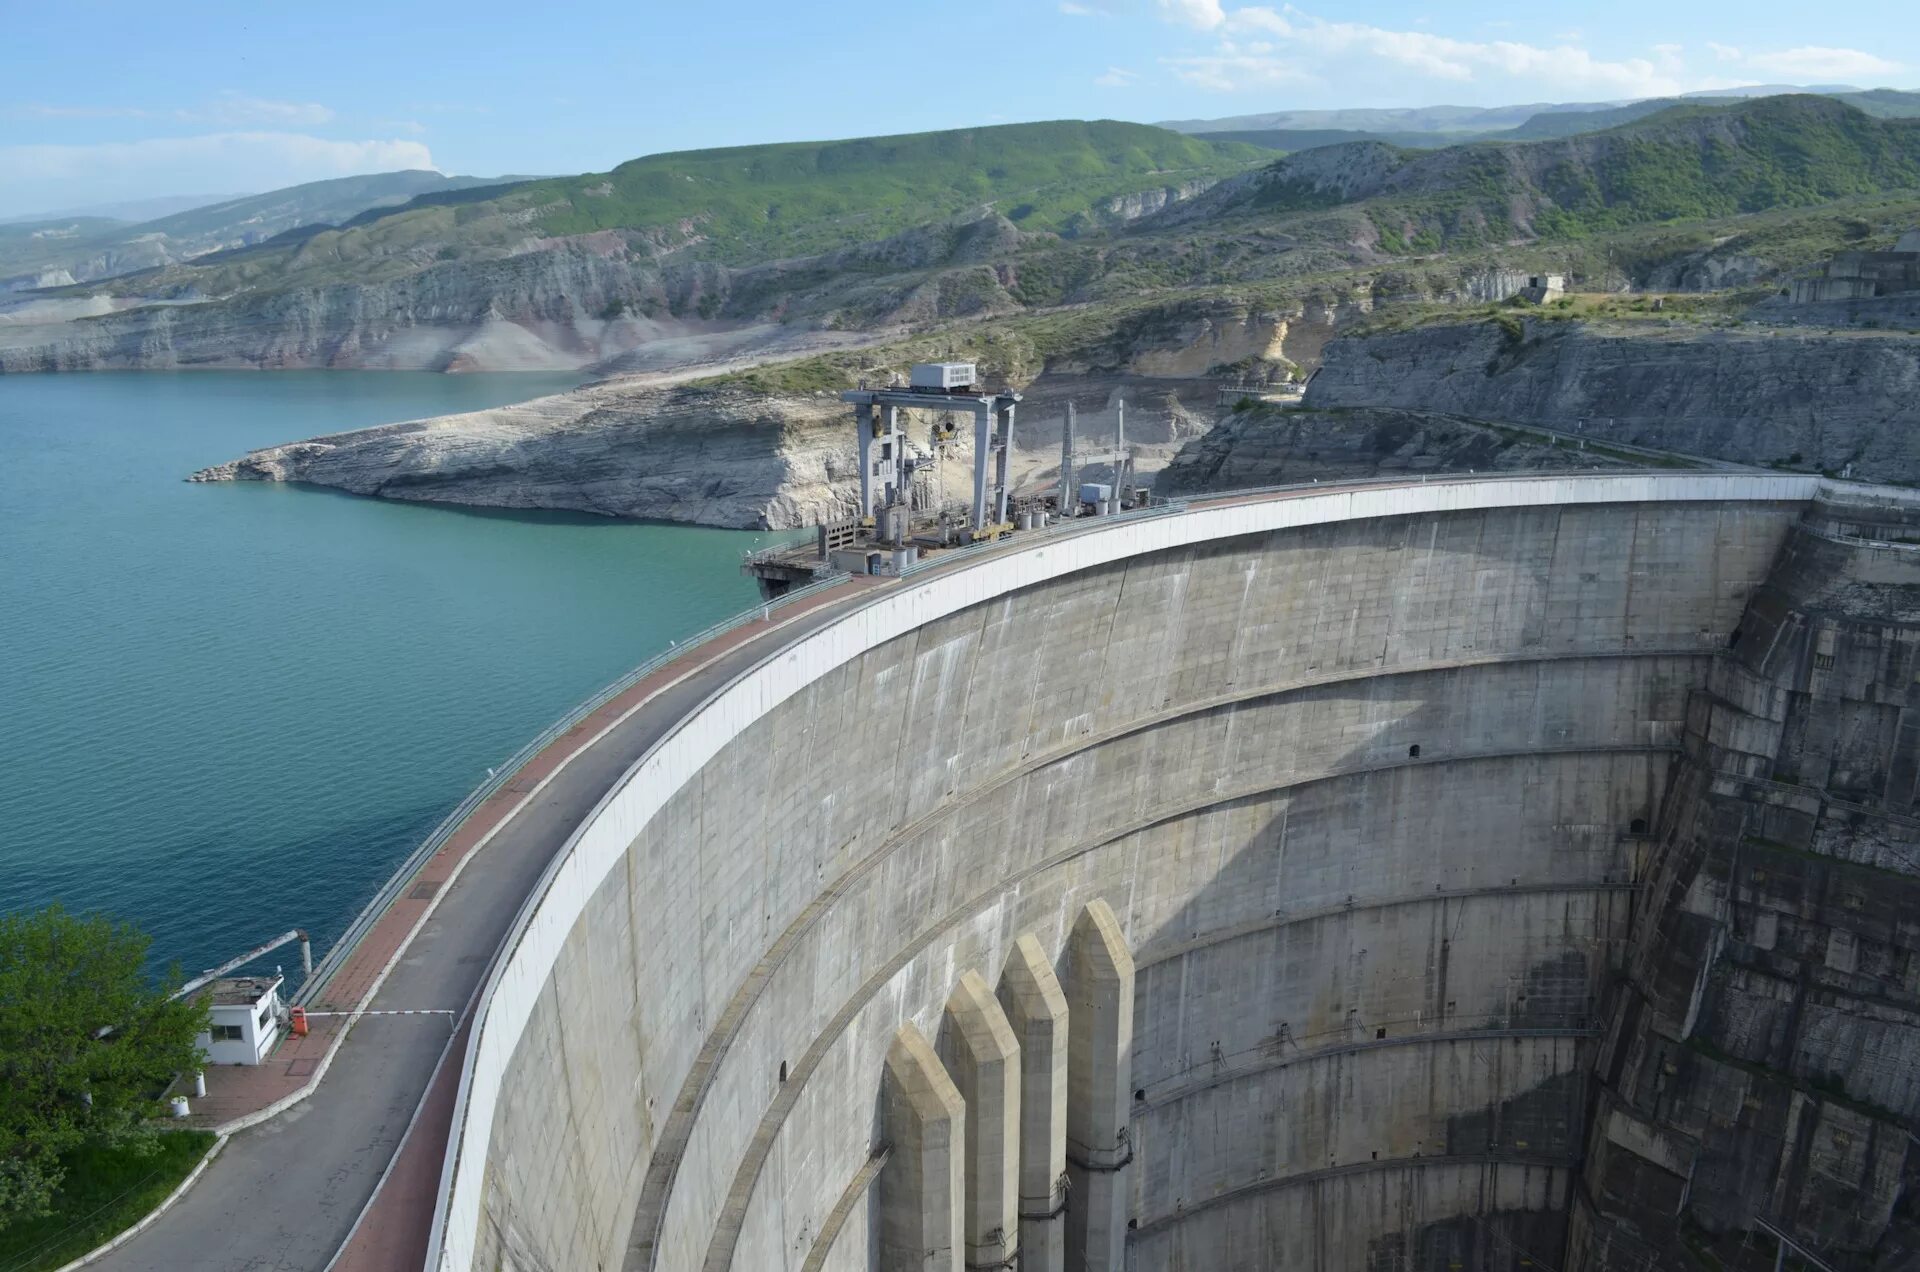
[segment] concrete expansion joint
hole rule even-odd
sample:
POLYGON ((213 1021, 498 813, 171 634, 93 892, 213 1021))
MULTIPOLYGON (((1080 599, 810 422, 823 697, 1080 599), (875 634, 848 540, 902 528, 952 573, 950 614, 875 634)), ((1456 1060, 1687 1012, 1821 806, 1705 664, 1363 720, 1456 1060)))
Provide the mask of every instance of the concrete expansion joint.
MULTIPOLYGON (((993 896, 1017 887, 1028 878, 1121 840, 1141 830, 1206 808, 1274 790, 1290 789, 1371 770, 1357 769, 1236 792, 1211 794, 1204 799, 1155 812, 1133 825, 1060 852, 1011 877, 1003 879, 947 914, 913 939, 851 995, 792 1068, 788 1085, 781 1090, 767 1111, 746 1157, 737 1167, 733 1190, 736 1200, 749 1190, 764 1166, 768 1148, 780 1123, 784 1121, 832 1040, 842 1032, 856 1013, 911 956, 938 935, 987 905, 993 896)), ((1536 756, 1543 753, 1656 752, 1672 748, 1636 745, 1616 747, 1539 748, 1526 751, 1505 751, 1397 762, 1401 764, 1440 764, 1464 761, 1536 756)), ((1586 883, 1573 885, 1520 885, 1523 892, 1575 892, 1631 890, 1639 885, 1586 883)), ((1095 1176, 1116 1175, 1127 1163, 1099 1165, 1085 1153, 1068 1153, 1069 1162, 1095 1176)), ((732 1223, 723 1219, 722 1230, 715 1233, 712 1253, 717 1259, 722 1248, 730 1251, 737 1236, 737 1216, 732 1223)), ((1438 893, 1425 893, 1405 898, 1405 903, 1427 903, 1440 898, 1438 893)), ((677 1160, 663 1173, 669 1181, 678 1174, 677 1160)), ((1343 903, 1328 908, 1330 916, 1348 912, 1343 903)), ((767 975, 751 978, 755 991, 764 986, 767 975)), ((1514 891, 1510 886, 1483 890, 1495 894, 1514 891)), ((815 922, 824 907, 808 907, 815 922)), ((951 806, 931 816, 928 821, 952 811, 951 806)), ((783 940, 784 952, 790 952, 791 943, 783 940)), ((884 847, 870 862, 886 855, 884 847)), ((1272 921, 1262 921, 1261 927, 1273 926, 1272 921)), ((657 1257, 657 1244, 648 1252, 657 1257)), ((714 1059, 712 1068, 718 1068, 718 1057, 714 1059)))
POLYGON ((1625 892, 1644 890, 1645 884, 1633 881, 1603 879, 1595 880, 1551 880, 1469 888, 1447 889, 1437 885, 1433 891, 1394 895, 1358 901, 1350 897, 1344 902, 1294 911, 1278 911, 1269 917, 1224 927, 1182 941, 1146 946, 1135 959, 1137 968, 1151 967, 1202 949, 1295 924, 1320 921, 1332 917, 1438 902, 1490 897, 1559 894, 1625 892))
POLYGON ((1090 1149, 1070 1143, 1067 1155, 1068 1163, 1091 1173, 1111 1174, 1121 1171, 1134 1160, 1134 1152, 1128 1128, 1123 1126, 1118 1131, 1115 1147, 1111 1149, 1090 1149))
MULTIPOLYGON (((735 1058, 728 1061, 726 1075, 728 1086, 717 1088, 727 1093, 728 1099, 725 1103, 730 1104, 737 1113, 731 1114, 714 1102, 719 1096, 707 1097, 708 1086, 704 1083, 696 1084, 693 1089, 700 1093, 691 1103, 696 1110, 704 1103, 708 1107, 705 1113, 696 1113, 690 1108, 689 1113, 700 1119, 696 1128, 701 1136, 701 1147, 697 1154, 688 1154, 688 1166, 680 1172, 682 1186, 695 1196, 696 1208, 711 1199, 709 1195, 725 1186, 724 1173, 728 1164, 726 1156, 737 1152, 749 1159, 763 1159, 767 1151, 757 1140, 749 1145, 738 1148, 734 1148, 736 1124, 739 1128, 751 1127, 756 1120, 755 1113, 759 1111, 753 1106, 765 1103, 758 1091, 772 1084, 762 1081, 759 1087, 733 1083, 733 1078, 738 1073, 755 1071, 754 1067, 764 1058, 769 1059, 776 1057, 783 1058, 790 1053, 790 1048, 778 1046, 779 1039, 774 1038, 775 1046, 769 1050, 757 1048, 750 1055, 744 1041, 734 1046, 735 1058), (701 1168, 696 1171, 693 1164, 697 1160, 701 1168), (736 1085, 741 1086, 741 1091, 736 1091, 736 1085)), ((1114 1074, 1107 1067, 1093 1075, 1097 1080, 1095 1094, 1104 1097, 1109 1090, 1124 1092, 1120 1097, 1123 1111, 1125 1107, 1125 1092, 1131 1089, 1131 1083, 1113 1081, 1114 1074)), ((749 999, 761 999, 761 1007, 755 1011, 778 1012, 787 1005, 774 999, 774 991, 769 989, 763 997, 759 989, 749 991, 745 997, 749 999)), ((786 1109, 791 1107, 791 1100, 787 1100, 780 1109, 769 1109, 763 1116, 762 1126, 778 1127, 786 1118, 786 1109)), ((792 1212, 777 1209, 784 1196, 768 1189, 768 1205, 777 1208, 769 1212, 776 1217, 768 1219, 767 1223, 784 1223, 786 1218, 792 1212)), ((916 926, 923 923, 941 908, 940 904, 949 894, 944 894, 936 897, 927 908, 930 913, 899 925, 904 928, 916 926)), ((1075 1209, 1081 1209, 1089 1192, 1085 1187, 1085 1176, 1075 1181, 1081 1185, 1074 1193, 1075 1209)), ((795 1156, 790 1164, 782 1166, 789 1172, 787 1178, 789 1183, 806 1169, 795 1156)), ((877 948, 873 948, 870 953, 863 951, 862 963, 869 958, 878 959, 888 957, 884 945, 875 941, 877 948)), ((695 992, 704 993, 710 997, 713 993, 726 994, 728 988, 723 984, 716 986, 711 985, 701 987, 695 992)), ((479 1132, 478 1143, 483 1151, 485 1146, 485 1136, 491 1123, 482 1121, 476 1124, 479 1132)), ((1106 1134, 1102 1136, 1084 1136, 1085 1140, 1097 1142, 1101 1139, 1111 1139, 1114 1124, 1110 1119, 1104 1129, 1106 1134)), ((1354 674, 1371 678, 1379 675, 1383 669, 1372 667, 1363 667, 1354 674)), ((685 1040, 689 1046, 696 1045, 700 1033, 705 1032, 704 1022, 696 1025, 694 1036, 685 1040)), ((662 1068, 659 1085, 663 1087, 674 1080, 671 1070, 662 1068)), ((519 1123, 513 1123, 504 1115, 497 1119, 506 1130, 519 1130, 519 1123)), ((680 1162, 681 1156, 678 1151, 662 1154, 665 1161, 676 1164, 680 1162)), ((787 955, 785 962, 800 963, 802 954, 796 952, 782 952, 787 955)), ((822 994, 823 1001, 818 1004, 819 1008, 832 1013, 831 998, 822 994)), ((958 1258, 958 1249, 953 1245, 942 1242, 937 1244, 946 1249, 951 1257, 958 1258)), ((483 1098, 491 1093, 482 1089, 476 1100, 483 1113, 489 1106, 485 1105, 483 1098)), ((791 1025, 782 1026, 781 1032, 803 1034, 804 1026, 796 1029, 791 1025)), ((811 1128, 815 1118, 827 1116, 810 1109, 807 1125, 811 1128)), ((528 955, 529 966, 536 972, 541 970, 536 957, 528 955)), ((930 602, 928 609, 942 615, 950 611, 930 602)), ((532 1122, 540 1110, 536 1107, 533 1112, 522 1118, 521 1122, 532 1122)), ((722 1042, 719 1049, 724 1051, 731 1038, 730 1032, 717 1035, 728 1040, 722 1042)), ((1417 684, 1404 687, 1414 695, 1423 686, 1417 684)), ((750 961, 753 957, 752 950, 743 950, 743 961, 750 961)), ((477 1178, 469 1169, 463 1183, 470 1183, 477 1178)), ((754 1241, 762 1239, 762 1228, 754 1228, 754 1241)), ((1080 833, 1098 833, 1099 828, 1095 825, 1080 833)), ((1110 1189, 1114 1186, 1109 1177, 1101 1186, 1110 1189)), ((817 1041, 809 1049, 817 1052, 823 1050, 817 1041)), ((982 895, 989 895, 1000 889, 984 889, 982 895)), ((746 1176, 748 1183, 759 1173, 756 1169, 751 1175, 746 1176)), ((850 1143, 846 1146, 849 1159, 852 1154, 852 1147, 850 1143)), ((1669 748, 1647 747, 1649 751, 1671 749, 1669 748)), ((1077 1013, 1081 1002, 1076 998, 1074 1006, 1077 1013)), ((515 1023, 517 1018, 509 1017, 508 1027, 515 1023)), ((968 1110, 970 1131, 973 1110, 968 1110)), ((1031 1189, 1031 1195, 1038 1195, 1041 1189, 1031 1189)), ((792 899, 803 902, 803 895, 797 895, 792 899)), ((936 924, 934 930, 949 926, 945 924, 936 924)), ((455 1217, 462 1218, 466 1212, 460 1210, 455 1217)), ((746 1258, 746 1262, 758 1262, 758 1258, 746 1258)), ((967 885, 963 884, 961 888, 952 889, 954 894, 960 891, 967 885)), ((484 1178, 480 1178, 479 1183, 471 1186, 479 1186, 485 1183, 484 1178)), ((995 597, 1001 594, 983 588, 995 597)), ((517 1071, 512 1075, 516 1081, 520 1078, 517 1071)), ((676 1052, 676 1063, 684 1066, 684 1061, 678 1060, 676 1052)), ((910 585, 902 591, 911 591, 914 585, 910 585)), ((650 1068, 646 1074, 650 1079, 653 1075, 650 1068)), ((794 1125, 799 1126, 799 1118, 794 1118, 794 1125)), ((859 974, 859 970, 849 969, 853 971, 856 978, 859 974)), ((491 1076, 482 1074, 489 1081, 493 1080, 491 1076)), ((661 1255, 661 1261, 665 1262, 667 1256, 661 1255)), ((1692 664, 1682 670, 1692 670, 1692 664)), ((852 1136, 848 1135, 841 1137, 851 1140, 852 1136)), ((753 1199, 751 1193, 744 1201, 753 1199)), ((934 588, 928 587, 926 591, 931 593, 934 588)), ((967 792, 969 798, 974 797, 972 792, 967 792)), ((988 881, 980 880, 974 886, 988 881)), ((1123 1061, 1127 1058, 1123 1055, 1118 1057, 1123 1061)), ((771 1068, 770 1064, 759 1067, 771 1068)), ((807 886, 818 886, 817 882, 807 886)), ((685 1133, 679 1137, 684 1141, 685 1133)), ((856 640, 849 644, 859 644, 856 640)), ((815 1090, 820 1090, 816 1083, 815 1090)), ((795 1192, 804 1191, 796 1188, 795 1192)), ((935 793, 929 789, 928 794, 935 793)), ((771 1077, 770 1072, 764 1076, 771 1077)), ((1391 767, 1402 767, 1396 764, 1391 767)), ((1044 847, 1038 850, 1045 852, 1044 847)), ((1077 895, 1070 892, 1069 896, 1077 895)), ((782 960, 774 959, 776 963, 782 960)), ((838 1129, 846 1130, 844 1126, 838 1129)), ((756 1217, 761 1213, 756 1211, 756 1217)))
POLYGON ((1556 1039, 1584 1040, 1600 1037, 1602 1030, 1590 1023, 1571 1026, 1545 1026, 1526 1028, 1486 1028, 1404 1033, 1384 1038, 1355 1039, 1324 1047, 1300 1049, 1289 1055, 1272 1055, 1272 1040, 1227 1058, 1251 1055, 1262 1056, 1262 1062, 1218 1069, 1211 1060, 1161 1079, 1164 1089, 1133 1102, 1137 1112, 1150 1113, 1211 1090, 1282 1069, 1356 1054, 1404 1047, 1458 1045, 1507 1040, 1556 1039), (1208 1076, 1198 1081, 1180 1081, 1190 1073, 1206 1071, 1208 1076))
MULTIPOLYGON (((741 998, 728 1005, 704 1053, 689 1073, 648 1176, 640 1209, 647 1236, 634 1244, 645 1252, 644 1267, 655 1266, 659 1232, 692 1128, 728 1049, 777 966, 787 960, 796 944, 862 877, 882 866, 903 843, 1010 783, 1090 749, 1191 716, 1230 706, 1356 680, 1409 676, 1514 663, 1588 661, 1703 655, 1702 649, 1621 650, 1446 660, 1387 671, 1357 669, 1278 687, 1260 688, 1186 704, 1049 751, 970 790, 964 799, 944 803, 890 837, 804 909, 741 988, 741 998)), ((1634 744, 1531 748, 1526 750, 1461 753, 1360 765, 1208 795, 1149 811, 1130 824, 1052 856, 981 894, 915 937, 851 997, 819 1037, 830 1038, 892 973, 926 942, 1025 879, 1159 825, 1231 802, 1389 769, 1566 754, 1655 753, 1676 749, 1670 746, 1634 744)), ((802 1085, 818 1061, 819 1038, 791 1075, 802 1085)), ((797 1090, 776 1100, 769 1113, 777 1125, 797 1096, 797 1090)), ((1595 890, 1609 885, 1585 884, 1571 887, 1542 885, 1541 890, 1570 891, 1595 890)), ((742 1173, 757 1179, 761 1162, 751 1161, 742 1173)), ((1407 899, 1407 903, 1436 899, 1436 893, 1407 899)), ((1150 963, 1170 955, 1148 955, 1150 963)))
POLYGON ((1260 1194, 1316 1185, 1343 1177, 1412 1169, 1517 1167, 1524 1169, 1545 1169, 1577 1172, 1582 1164, 1580 1158, 1521 1154, 1444 1154, 1429 1156, 1411 1156, 1341 1164, 1271 1179, 1264 1179, 1225 1190, 1187 1204, 1183 1199, 1172 1212, 1149 1219, 1139 1219, 1135 1225, 1135 1236, 1142 1236, 1177 1225, 1195 1216, 1260 1194))
POLYGON ((1023 1222, 1052 1222, 1063 1217, 1068 1207, 1067 1189, 1064 1181, 1056 1198, 1021 1198, 1022 1207, 1017 1217, 1023 1222), (1025 1208, 1027 1204, 1034 1202, 1045 1208, 1030 1210, 1025 1208))

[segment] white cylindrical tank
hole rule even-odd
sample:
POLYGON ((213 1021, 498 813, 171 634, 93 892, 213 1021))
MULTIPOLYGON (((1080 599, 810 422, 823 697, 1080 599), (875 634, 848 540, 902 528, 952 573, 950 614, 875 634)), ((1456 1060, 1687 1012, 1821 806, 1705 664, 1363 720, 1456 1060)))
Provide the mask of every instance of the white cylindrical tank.
POLYGON ((194 1097, 203 1098, 207 1095, 206 1081, 204 1071, 196 1071, 194 1077, 194 1097))
POLYGON ((185 1095, 171 1097, 170 1106, 170 1116, 177 1119, 188 1117, 189 1111, 189 1101, 185 1095))

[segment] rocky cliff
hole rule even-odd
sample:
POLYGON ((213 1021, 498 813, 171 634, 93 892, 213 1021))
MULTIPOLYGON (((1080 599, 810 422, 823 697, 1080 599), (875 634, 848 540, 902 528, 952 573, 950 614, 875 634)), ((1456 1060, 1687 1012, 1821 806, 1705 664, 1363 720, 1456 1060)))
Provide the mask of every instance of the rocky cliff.
POLYGON ((293 285, 218 298, 202 296, 187 279, 180 293, 115 299, 107 313, 75 320, 43 303, 16 302, 14 319, 0 322, 0 373, 56 370, 205 367, 541 370, 607 366, 664 365, 658 345, 674 341, 690 344, 685 361, 720 352, 778 349, 844 342, 846 327, 885 331, 904 323, 1017 309, 985 259, 1018 243, 1021 234, 1002 217, 982 212, 819 256, 734 267, 684 256, 679 243, 632 231, 603 231, 549 240, 527 239, 499 258, 450 260, 381 280, 293 285))
POLYGON ((616 381, 507 407, 390 425, 267 448, 192 475, 192 481, 265 480, 306 482, 379 497, 502 508, 566 509, 611 516, 656 518, 724 526, 783 528, 811 523, 842 511, 841 499, 857 482, 857 465, 844 409, 831 395, 774 397, 738 389, 684 386, 630 387, 616 381))
POLYGON ((1545 425, 1611 440, 1750 463, 1801 466, 1900 481, 1920 481, 1920 337, 1890 332, 1635 325, 1612 327, 1504 316, 1502 320, 1447 324, 1340 339, 1329 345, 1305 401, 1316 408, 1385 407, 1545 425))
POLYGON ((1441 472, 1501 472, 1589 469, 1632 466, 1636 461, 1630 455, 1581 449, 1571 441, 1557 445, 1552 435, 1388 409, 1331 412, 1266 405, 1232 411, 1210 430, 1184 445, 1155 483, 1156 493, 1176 495, 1310 481, 1441 472))
MULTIPOLYGON (((786 529, 844 516, 856 502, 858 471, 850 412, 835 392, 765 393, 733 384, 663 384, 641 377, 610 381, 512 406, 382 426, 266 448, 191 475, 193 481, 255 480, 305 482, 383 498, 501 508, 554 509, 732 527, 786 529)), ((1015 481, 1040 483, 1057 478, 1061 422, 1069 398, 1081 409, 1081 436, 1095 442, 1111 429, 1113 404, 1126 397, 1128 435, 1149 475, 1211 422, 1212 386, 1203 382, 1067 375, 1046 377, 1030 387, 1016 422, 1015 481)), ((969 447, 963 443, 942 471, 949 497, 962 497, 968 479, 969 447)))
POLYGON ((1817 506, 1794 532, 1706 685, 1691 694, 1684 747, 1656 823, 1629 828, 1644 837, 1636 876, 1644 888, 1623 972, 1603 1009, 1611 1019, 1598 1060, 1583 1185, 1576 1191, 1566 1267, 1572 1272, 1777 1268, 1778 1232, 1830 1268, 1912 1268, 1920 1257, 1914 1127, 1920 1124, 1920 927, 1920 821, 1914 810, 1920 766, 1920 550, 1920 521, 1912 507, 1864 500, 1817 506))

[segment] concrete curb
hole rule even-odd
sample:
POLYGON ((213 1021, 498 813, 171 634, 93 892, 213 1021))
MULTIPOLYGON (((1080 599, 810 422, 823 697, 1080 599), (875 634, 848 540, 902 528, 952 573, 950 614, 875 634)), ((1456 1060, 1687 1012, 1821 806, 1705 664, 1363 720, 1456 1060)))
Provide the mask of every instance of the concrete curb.
POLYGON ((456 1054, 455 1043, 459 1040, 461 1030, 471 1016, 473 1004, 470 1000, 467 1010, 457 1019, 429 1078, 426 1091, 416 1105, 390 1159, 377 1180, 367 1202, 361 1208, 348 1232, 320 1272, 329 1272, 336 1267, 357 1236, 399 1162, 425 1110, 434 1086, 448 1063, 456 1054))
MULTIPOLYGON (((344 1042, 456 881, 499 832, 510 824, 576 759, 585 754, 655 698, 701 670, 705 663, 691 667, 663 682, 594 733, 534 785, 460 858, 347 1018, 306 1084, 266 1107, 213 1128, 218 1138, 214 1147, 170 1196, 138 1224, 111 1242, 58 1272, 67 1272, 98 1259, 139 1233, 184 1195, 231 1135, 275 1118, 309 1097, 320 1085, 344 1042)), ((327 1266, 333 1266, 379 1194, 420 1115, 417 1105, 390 1160, 348 1235, 327 1266)), ((458 1036, 460 1025, 471 1017, 480 996, 477 990, 457 1016, 449 1044, 458 1036)), ((781 629, 812 611, 810 606, 769 625, 753 639, 781 629)), ((451 1055, 444 1051, 433 1072, 436 1077, 451 1055)), ((416 873, 427 863, 402 862, 416 873)))
POLYGON ((179 1184, 159 1204, 136 1223, 107 1242, 84 1255, 58 1268, 55 1272, 70 1272, 94 1263, 132 1239, 158 1219, 180 1199, 224 1148, 229 1138, 225 1133, 216 1132, 217 1138, 203 1157, 179 1184))
MULTIPOLYGON (((529 790, 459 859, 353 1009, 306 1084, 262 1109, 233 1120, 215 1129, 224 1136, 255 1126, 281 1114, 307 1098, 323 1080, 338 1051, 419 934, 468 865, 481 854, 495 836, 523 812, 545 788, 573 762, 646 703, 644 698, 567 756, 529 790)), ((463 1005, 454 1032, 472 1009, 472 1002, 463 1005)), ((681 677, 660 688, 664 689, 678 683, 681 677)), ((415 867, 415 873, 427 863, 415 867)))

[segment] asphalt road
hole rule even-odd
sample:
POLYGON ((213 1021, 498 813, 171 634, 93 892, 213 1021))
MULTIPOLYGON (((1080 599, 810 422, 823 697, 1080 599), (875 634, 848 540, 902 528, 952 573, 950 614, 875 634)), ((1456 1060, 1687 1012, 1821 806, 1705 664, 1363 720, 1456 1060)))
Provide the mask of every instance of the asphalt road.
MULTIPOLYGON (((396 1151, 450 1035, 452 1017, 431 1015, 363 1018, 352 1028, 315 1092, 288 1112, 237 1134, 180 1201, 132 1241, 91 1266, 112 1272, 319 1272, 342 1245, 396 1151)), ((870 592, 867 585, 849 585, 849 594, 751 636, 656 694, 598 742, 576 756, 467 863, 372 1001, 371 1010, 434 1009, 464 1014, 525 898, 567 838, 624 772, 692 708, 767 653, 823 624, 870 592)), ((416 1216, 423 1234, 432 1217, 416 1216)))

